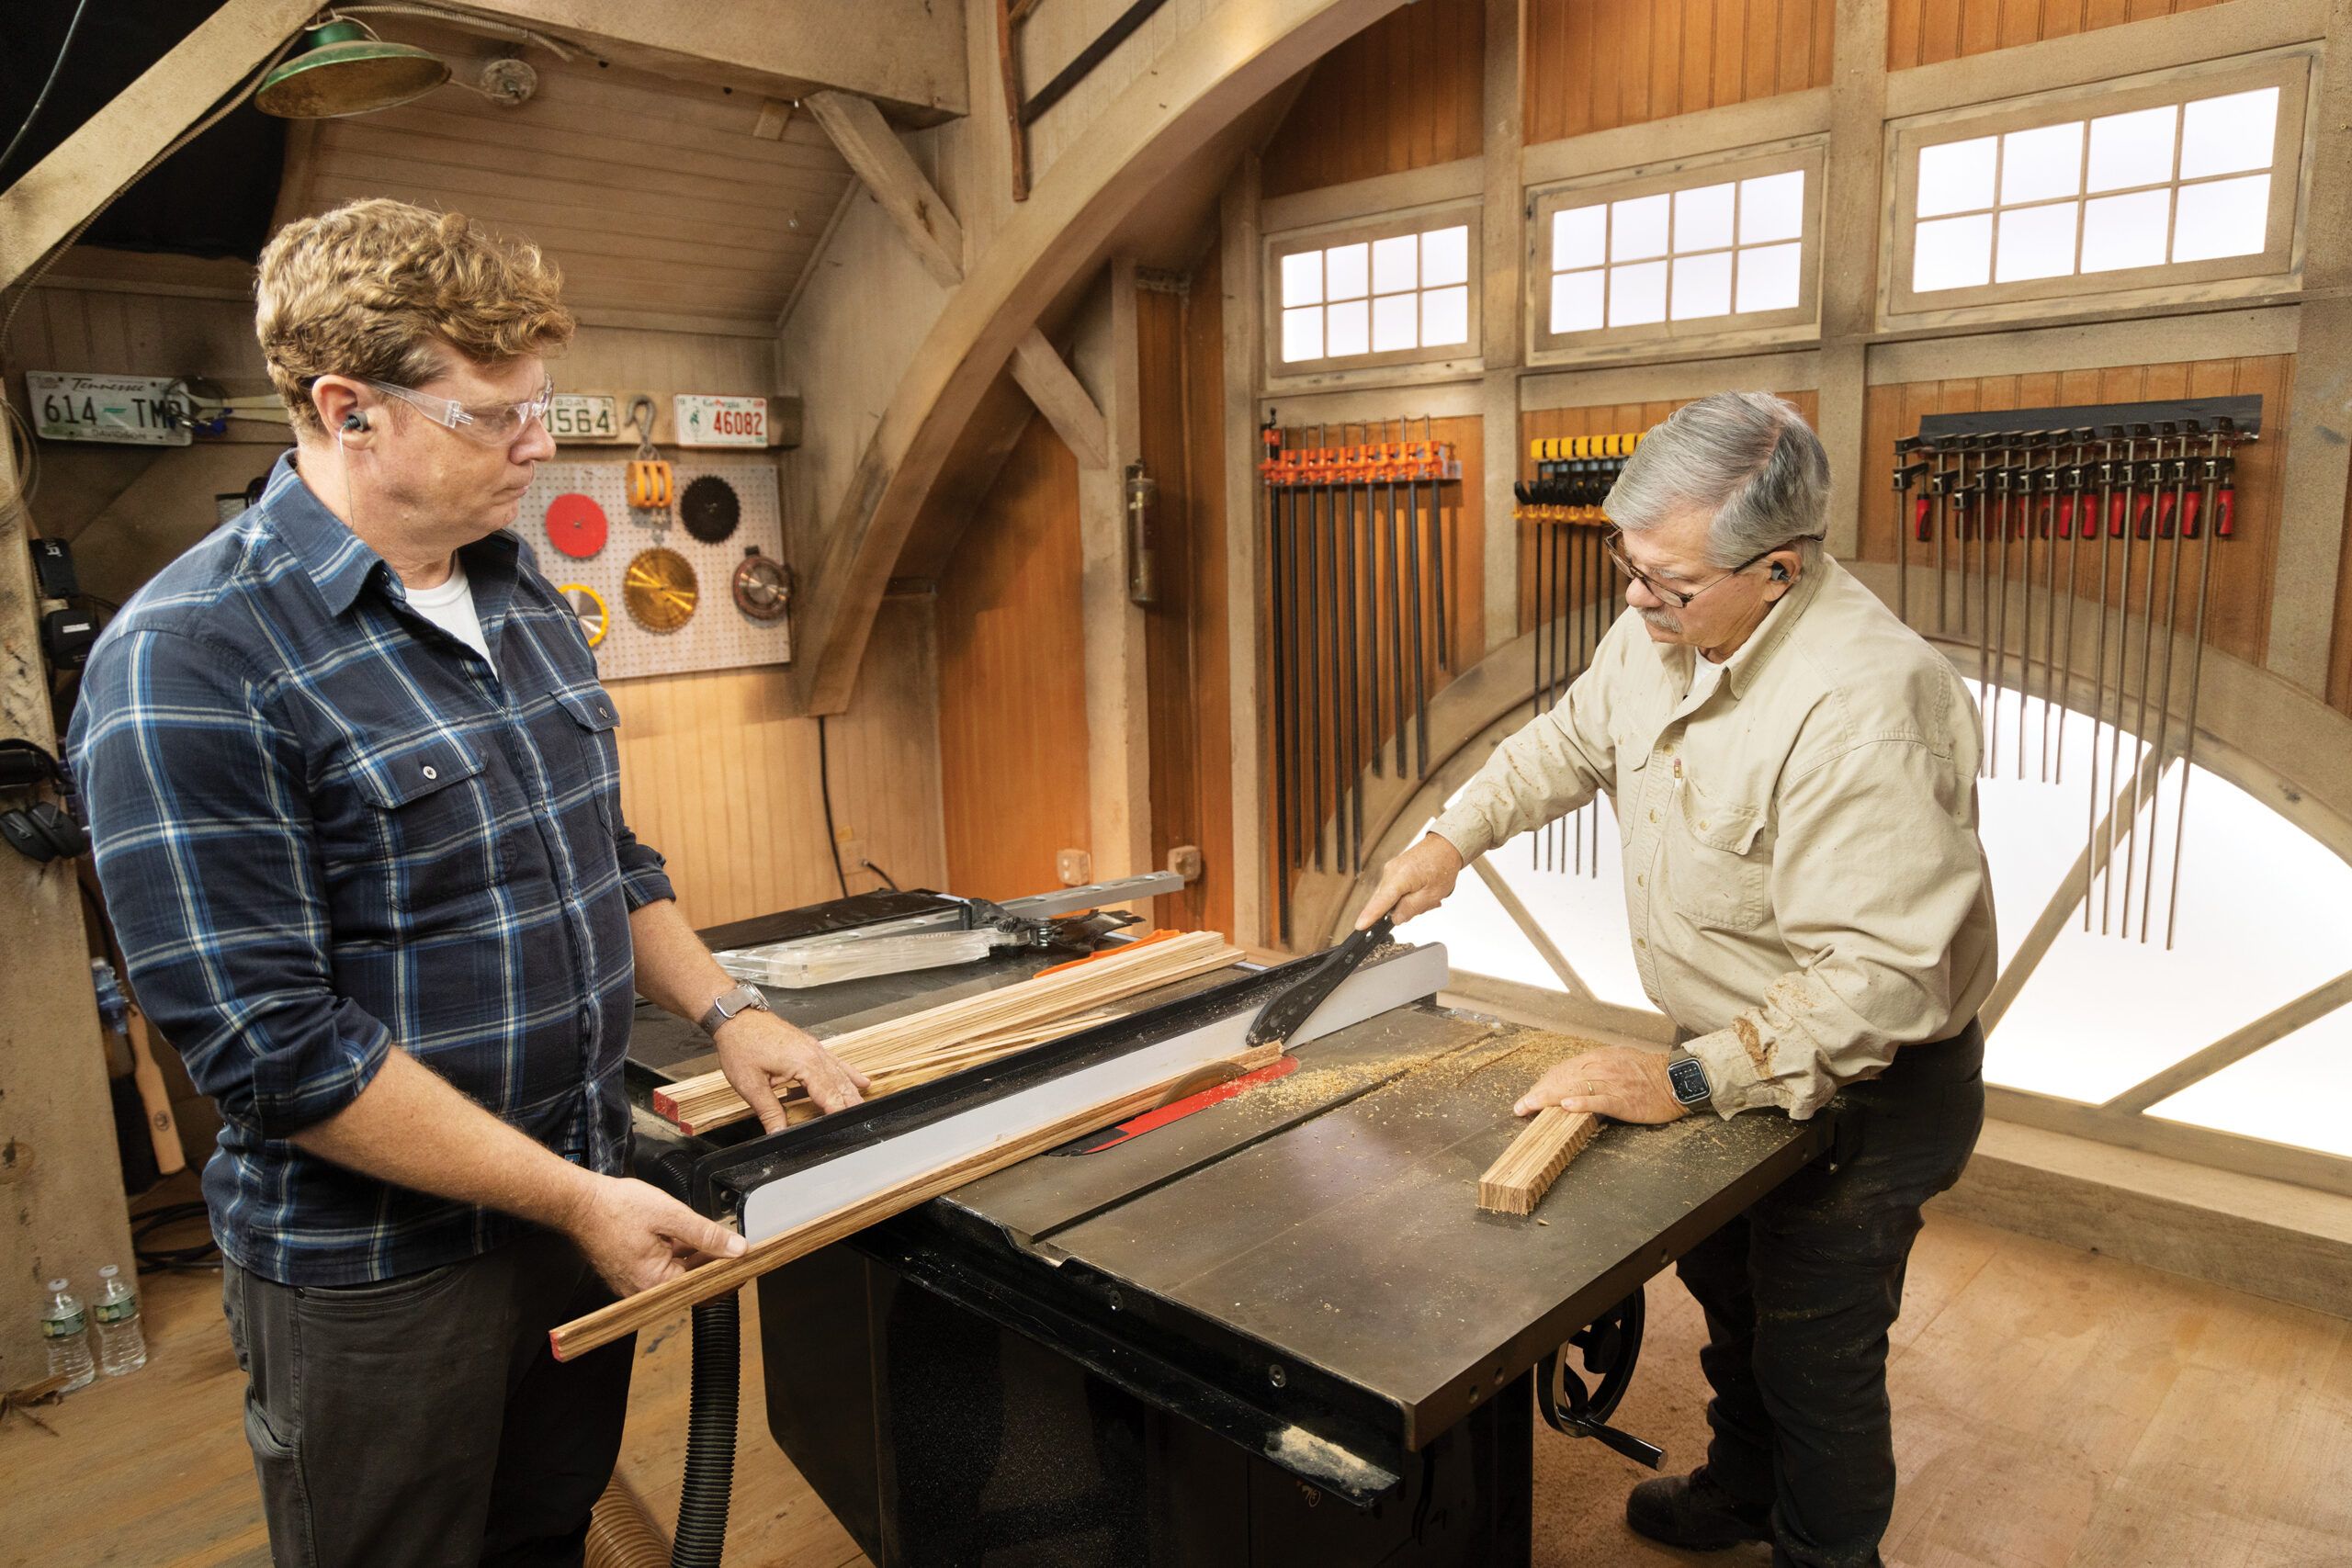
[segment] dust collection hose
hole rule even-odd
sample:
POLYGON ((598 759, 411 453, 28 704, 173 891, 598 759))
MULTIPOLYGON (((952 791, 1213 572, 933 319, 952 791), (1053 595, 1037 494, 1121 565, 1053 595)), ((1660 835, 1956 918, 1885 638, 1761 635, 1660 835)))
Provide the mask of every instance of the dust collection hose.
MULTIPOLYGON (((687 1444, 676 1534, 671 1555, 672 1568, 720 1568, 729 1508, 741 1391, 740 1292, 729 1292, 693 1308, 691 1393, 687 1444)), ((680 1150, 663 1155, 654 1165, 654 1182, 683 1201, 688 1201, 692 1158, 680 1150)))

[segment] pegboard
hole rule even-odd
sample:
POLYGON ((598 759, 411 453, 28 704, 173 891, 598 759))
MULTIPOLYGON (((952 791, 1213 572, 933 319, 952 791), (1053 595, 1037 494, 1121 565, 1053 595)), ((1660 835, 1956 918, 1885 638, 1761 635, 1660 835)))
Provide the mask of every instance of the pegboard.
POLYGON ((712 475, 731 486, 741 505, 733 533, 721 541, 706 543, 688 533, 677 505, 657 536, 653 514, 628 507, 623 461, 540 463, 514 525, 535 551, 542 570, 557 587, 582 583, 602 597, 607 608, 608 632, 594 649, 602 678, 615 679, 790 662, 792 617, 762 623, 741 611, 731 592, 732 576, 749 547, 777 561, 786 559, 778 472, 772 462, 673 455, 679 501, 696 479, 712 475), (639 553, 658 544, 686 558, 695 574, 697 595, 693 615, 675 632, 651 632, 629 616, 621 589, 628 564, 639 553), (577 493, 592 499, 604 515, 607 530, 603 547, 585 559, 568 555, 549 537, 548 509, 559 496, 577 493))

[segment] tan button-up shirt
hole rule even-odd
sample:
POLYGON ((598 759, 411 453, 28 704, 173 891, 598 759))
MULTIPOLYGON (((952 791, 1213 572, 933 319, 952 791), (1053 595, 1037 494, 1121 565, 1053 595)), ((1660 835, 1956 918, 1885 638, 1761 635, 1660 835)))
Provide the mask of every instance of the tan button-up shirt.
POLYGON ((1705 1064, 1720 1114, 1771 1104, 1806 1119, 1844 1084, 1877 1075, 1902 1043, 1941 1040, 1966 1026, 1993 986, 1997 953, 1988 872, 1977 833, 1978 718, 1954 669, 1843 568, 1824 555, 1726 662, 1713 686, 1692 691, 1693 649, 1652 642, 1635 612, 1621 615, 1565 699, 1503 742, 1434 829, 1469 859, 1609 793, 1623 833, 1625 896, 1637 966, 1648 997, 1692 1038, 1686 1048, 1705 1064))

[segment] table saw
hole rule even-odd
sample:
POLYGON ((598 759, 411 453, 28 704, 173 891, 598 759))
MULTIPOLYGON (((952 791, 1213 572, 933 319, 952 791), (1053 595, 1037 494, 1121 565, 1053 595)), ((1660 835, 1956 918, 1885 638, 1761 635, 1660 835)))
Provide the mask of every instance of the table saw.
MULTIPOLYGON (((1566 1045, 1554 1037, 1443 1006, 1427 993, 1298 1045, 1264 1081, 1105 1147, 1035 1155, 775 1270, 758 1281, 769 1427, 777 1444, 877 1565, 1506 1564, 1528 1561, 1534 1414, 1639 1456, 1644 1445, 1606 1421, 1638 1355, 1642 1281, 1826 1148, 1829 1117, 1696 1116, 1659 1128, 1612 1125, 1569 1167, 1530 1219, 1480 1212, 1476 1183, 1520 1127, 1510 1103, 1566 1045)), ((693 1155, 695 1202, 754 1228, 763 1191, 845 1150, 868 1149, 935 1116, 1019 1087, 999 1070, 962 1073, 769 1135, 751 1122, 687 1139, 647 1111, 652 1089, 717 1065, 700 1032, 640 1002, 629 1054, 642 1158, 666 1148, 693 1155)), ((767 992, 778 1013, 823 1037, 1031 976, 1057 955, 1017 949, 960 965, 767 992)), ((1256 1007, 1314 961, 1187 981, 1122 1005, 1126 1016, 1036 1051, 1033 1075, 1139 1051, 1206 1012, 1256 1007)), ((911 892, 812 906, 703 932, 714 948, 735 948, 933 907, 911 892)), ((1442 953, 1421 953, 1407 989, 1442 984, 1442 953)))

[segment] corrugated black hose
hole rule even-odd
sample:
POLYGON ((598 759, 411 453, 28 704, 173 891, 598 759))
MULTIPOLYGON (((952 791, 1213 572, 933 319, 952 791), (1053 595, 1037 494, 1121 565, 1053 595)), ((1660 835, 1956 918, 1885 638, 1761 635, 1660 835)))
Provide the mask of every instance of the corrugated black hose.
MULTIPOLYGON (((741 1393, 739 1293, 731 1292, 693 1308, 692 1370, 688 1436, 678 1521, 671 1559, 673 1568, 720 1568, 729 1506, 741 1393)), ((681 1201, 687 1202, 693 1158, 681 1150, 662 1155, 653 1167, 655 1183, 681 1201)))

